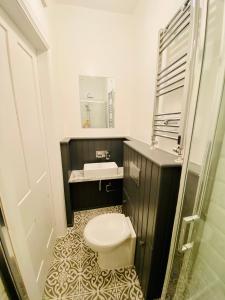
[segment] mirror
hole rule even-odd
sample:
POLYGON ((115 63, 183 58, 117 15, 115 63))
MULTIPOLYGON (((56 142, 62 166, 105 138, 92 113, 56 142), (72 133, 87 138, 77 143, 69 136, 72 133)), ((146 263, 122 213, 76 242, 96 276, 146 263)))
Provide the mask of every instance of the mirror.
POLYGON ((115 81, 113 78, 105 77, 83 76, 79 76, 79 90, 80 98, 81 120, 81 126, 84 128, 114 128, 114 109, 115 87, 115 81))

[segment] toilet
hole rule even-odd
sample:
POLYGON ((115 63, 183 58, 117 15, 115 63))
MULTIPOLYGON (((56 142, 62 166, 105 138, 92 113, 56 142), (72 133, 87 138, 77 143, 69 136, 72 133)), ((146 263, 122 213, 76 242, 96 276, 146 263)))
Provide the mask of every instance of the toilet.
POLYGON ((84 230, 84 238, 88 246, 94 251, 98 253, 98 263, 101 269, 112 269, 130 266, 134 264, 134 260, 136 241, 136 235, 132 225, 130 219, 123 214, 117 213, 107 213, 95 217, 88 222, 84 230))

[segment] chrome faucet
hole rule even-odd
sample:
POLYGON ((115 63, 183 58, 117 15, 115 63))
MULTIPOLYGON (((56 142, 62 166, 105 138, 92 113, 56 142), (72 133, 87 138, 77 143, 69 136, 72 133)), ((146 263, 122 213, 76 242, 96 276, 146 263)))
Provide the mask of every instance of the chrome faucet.
POLYGON ((105 155, 106 160, 110 160, 111 156, 109 151, 107 151, 106 150, 105 155))
POLYGON ((101 151, 96 151, 96 158, 99 159, 105 158, 106 160, 110 160, 110 158, 111 156, 109 151, 107 150, 99 150, 101 151))

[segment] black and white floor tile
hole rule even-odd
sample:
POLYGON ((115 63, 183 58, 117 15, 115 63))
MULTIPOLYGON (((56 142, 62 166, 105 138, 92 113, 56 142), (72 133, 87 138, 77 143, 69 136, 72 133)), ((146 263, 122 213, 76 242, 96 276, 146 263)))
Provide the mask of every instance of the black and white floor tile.
POLYGON ((68 229, 66 236, 58 239, 54 248, 54 258, 46 281, 43 300, 143 300, 143 296, 135 269, 134 267, 129 267, 112 270, 101 270, 98 265, 97 260, 97 254, 90 249, 85 243, 83 236, 83 231, 85 226, 90 219, 102 213, 121 212, 121 206, 116 206, 112 207, 104 208, 76 212, 74 216, 74 227, 68 229))

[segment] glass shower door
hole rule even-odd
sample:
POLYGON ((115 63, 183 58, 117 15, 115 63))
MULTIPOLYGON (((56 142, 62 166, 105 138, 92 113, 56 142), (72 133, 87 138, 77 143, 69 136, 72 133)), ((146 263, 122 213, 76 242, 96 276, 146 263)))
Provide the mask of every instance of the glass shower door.
POLYGON ((184 299, 209 300, 220 300, 225 299, 225 136, 225 94, 224 90, 225 58, 225 0, 209 0, 208 5, 203 62, 197 102, 190 125, 194 124, 190 134, 190 148, 187 152, 182 173, 181 185, 169 261, 162 299, 180 300, 184 299))
MULTIPOLYGON (((187 264, 181 272, 176 291, 175 295, 175 299, 188 299, 221 300, 225 299, 225 164, 225 139, 224 139, 214 146, 215 147, 214 151, 218 154, 218 162, 214 161, 213 164, 217 164, 216 170, 214 172, 214 165, 211 166, 206 188, 201 209, 200 219, 197 222, 195 230, 193 230, 192 239, 194 242, 193 250, 188 253, 188 259, 187 264)), ((225 125, 223 130, 225 133, 225 125)))
POLYGON ((178 251, 184 255, 173 299, 204 300, 225 300, 225 120, 225 90, 224 92, 222 103, 216 131, 210 153, 207 158, 204 179, 199 186, 199 189, 194 209, 194 214, 190 217, 184 217, 182 223, 180 237, 178 244, 178 251), (184 234, 188 234, 186 237, 182 234, 182 226, 184 234), (184 226, 189 226, 189 228, 184 229, 184 226))

